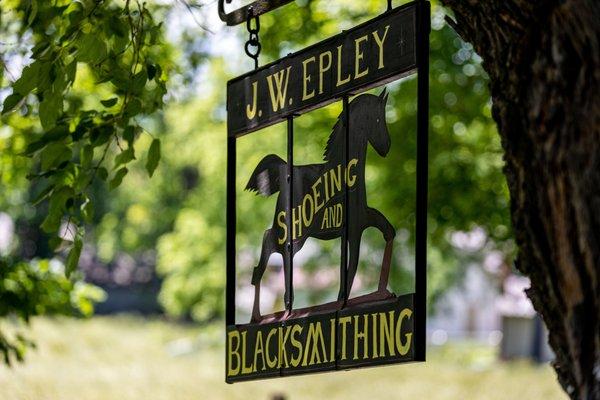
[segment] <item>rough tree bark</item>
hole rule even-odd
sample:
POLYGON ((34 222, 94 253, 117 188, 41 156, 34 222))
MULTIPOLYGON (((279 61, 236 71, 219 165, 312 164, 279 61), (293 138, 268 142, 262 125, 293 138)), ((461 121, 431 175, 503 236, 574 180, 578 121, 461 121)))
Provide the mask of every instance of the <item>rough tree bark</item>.
POLYGON ((600 2, 593 0, 538 1, 525 0, 442 0, 455 14, 454 27, 463 39, 473 44, 489 74, 494 118, 498 125, 505 154, 505 173, 510 191, 513 228, 519 250, 516 267, 532 280, 528 293, 536 309, 542 316, 550 332, 549 341, 556 354, 555 367, 561 385, 572 399, 600 399, 600 164, 600 2))

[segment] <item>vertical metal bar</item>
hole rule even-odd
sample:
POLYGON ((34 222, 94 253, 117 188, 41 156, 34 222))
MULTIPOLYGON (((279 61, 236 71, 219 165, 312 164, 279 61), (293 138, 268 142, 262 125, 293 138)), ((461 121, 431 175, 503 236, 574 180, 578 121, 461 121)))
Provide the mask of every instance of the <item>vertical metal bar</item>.
POLYGON ((415 361, 425 361, 426 355, 426 345, 425 340, 426 336, 427 290, 427 237, 428 167, 429 81, 429 43, 430 21, 430 3, 426 1, 417 1, 417 25, 418 29, 417 46, 418 90, 417 131, 417 189, 416 208, 417 216, 416 220, 415 279, 415 336, 416 340, 415 353, 415 361))
POLYGON ((235 257, 236 247, 235 243, 236 237, 236 189, 235 185, 236 171, 236 136, 228 136, 227 141, 227 189, 226 224, 227 228, 226 235, 227 240, 226 243, 226 325, 231 325, 235 324, 235 300, 236 278, 236 262, 235 257))
MULTIPOLYGON (((340 289, 343 299, 343 305, 345 306, 349 296, 347 283, 348 257, 348 233, 349 219, 348 200, 347 183, 344 176, 342 180, 344 193, 343 202, 343 229, 341 241, 341 252, 340 275, 340 289)), ((344 155, 343 164, 344 168, 348 165, 349 151, 349 134, 350 122, 349 101, 347 93, 343 98, 343 107, 345 131, 344 148, 344 155)))
POLYGON ((287 263, 289 267, 287 271, 283 271, 288 275, 286 278, 286 293, 288 293, 289 299, 289 304, 286 304, 288 311, 291 311, 293 307, 293 264, 293 222, 292 218, 294 193, 293 176, 293 154, 294 132, 294 126, 293 115, 287 116, 287 170, 288 200, 286 215, 287 216, 286 220, 288 232, 288 239, 286 251, 287 263))

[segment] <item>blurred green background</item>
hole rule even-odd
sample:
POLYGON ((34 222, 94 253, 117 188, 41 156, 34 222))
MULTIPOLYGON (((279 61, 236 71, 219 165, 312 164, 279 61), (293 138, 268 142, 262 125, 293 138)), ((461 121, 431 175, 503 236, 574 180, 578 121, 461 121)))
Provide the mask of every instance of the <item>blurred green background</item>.
MULTIPOLYGON (((26 177, 33 167, 31 159, 18 156, 27 147, 29 134, 39 128, 30 116, 16 113, 2 119, 0 127, 0 256, 0 287, 18 307, 31 307, 25 315, 65 313, 79 317, 91 316, 95 302, 98 314, 137 313, 147 317, 94 317, 90 319, 38 319, 28 332, 8 311, 0 313, 3 335, 24 334, 23 347, 30 339, 38 344, 23 366, 0 367, 0 399, 105 399, 268 398, 282 392, 290 398, 361 398, 368 396, 480 399, 562 398, 551 369, 526 362, 499 362, 500 312, 481 328, 473 317, 456 329, 444 328, 444 316, 453 319, 448 304, 465 316, 477 311, 477 296, 465 306, 449 302, 455 292, 464 292, 466 276, 474 272, 495 292, 490 304, 503 295, 514 251, 510 228, 508 193, 504 177, 501 146, 491 114, 487 78, 478 55, 444 21, 445 10, 433 2, 431 42, 428 287, 430 315, 443 317, 431 326, 434 344, 429 363, 228 386, 223 383, 222 319, 224 314, 225 250, 226 81, 251 69, 253 62, 244 55, 245 27, 227 28, 217 19, 216 2, 193 3, 156 1, 147 5, 164 21, 160 64, 170 66, 165 109, 137 120, 146 131, 162 140, 162 160, 152 179, 147 178, 142 161, 133 161, 122 185, 112 192, 100 179, 93 183, 94 219, 85 226, 85 241, 76 282, 65 278, 62 269, 66 253, 51 251, 46 234, 39 227, 47 211, 47 204, 32 205, 41 188, 26 177)), ((390 94, 386 113, 393 147, 385 159, 370 151, 366 178, 370 205, 381 210, 397 229, 390 286, 397 294, 413 291, 416 151, 416 80, 413 76, 386 86, 390 94)), ((299 1, 261 18, 262 65, 372 18, 386 9, 381 0, 299 1)), ((251 303, 250 274, 259 254, 263 231, 272 222, 275 198, 264 199, 242 190, 259 159, 272 151, 285 158, 285 126, 278 125, 238 140, 238 322, 247 322, 251 303)), ((297 306, 317 304, 336 296, 339 241, 313 242, 298 257, 297 306)), ((296 163, 318 162, 341 106, 334 104, 296 119, 295 156, 296 163)), ((375 287, 383 245, 380 234, 368 231, 364 238, 355 294, 368 292, 375 287)), ((275 255, 265 277, 263 313, 282 308, 283 278, 275 255)), ((2 75, 2 88, 17 77, 30 49, 25 42, 11 47, 4 44, 2 58, 8 72, 2 75)), ((71 95, 93 107, 103 90, 83 68, 71 95)), ((9 43, 16 33, 7 23, 1 31, 3 43, 9 43)), ((136 146, 147 149, 152 138, 142 137, 136 146)))

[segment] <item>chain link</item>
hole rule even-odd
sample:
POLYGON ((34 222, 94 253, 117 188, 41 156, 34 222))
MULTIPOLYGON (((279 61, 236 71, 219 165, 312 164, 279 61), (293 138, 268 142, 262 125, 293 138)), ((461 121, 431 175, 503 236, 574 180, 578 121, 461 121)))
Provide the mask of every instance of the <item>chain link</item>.
POLYGON ((253 16, 252 10, 250 8, 249 12, 249 16, 246 23, 249 34, 249 38, 245 44, 245 52, 248 56, 254 60, 255 65, 255 69, 258 69, 258 60, 261 50, 261 44, 259 38, 260 22, 258 16, 253 16), (252 22, 254 22, 254 27, 252 26, 252 22))

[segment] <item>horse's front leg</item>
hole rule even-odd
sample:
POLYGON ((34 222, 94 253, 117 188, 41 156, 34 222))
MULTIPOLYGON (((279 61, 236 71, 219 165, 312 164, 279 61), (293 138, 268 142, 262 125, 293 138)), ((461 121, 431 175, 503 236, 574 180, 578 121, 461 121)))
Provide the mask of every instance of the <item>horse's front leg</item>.
POLYGON ((383 214, 379 211, 372 208, 367 208, 367 227, 373 226, 374 227, 381 231, 386 242, 379 283, 378 290, 380 292, 386 291, 388 283, 390 270, 393 241, 395 234, 395 229, 383 214))

